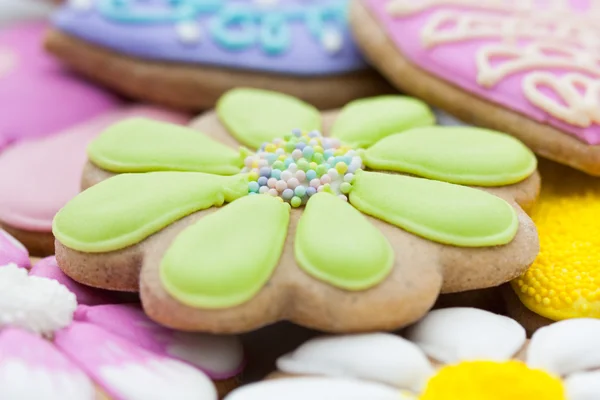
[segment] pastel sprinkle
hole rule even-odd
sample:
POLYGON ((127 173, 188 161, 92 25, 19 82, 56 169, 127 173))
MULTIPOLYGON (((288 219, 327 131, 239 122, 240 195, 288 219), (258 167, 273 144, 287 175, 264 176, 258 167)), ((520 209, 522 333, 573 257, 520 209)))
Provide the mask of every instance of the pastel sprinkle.
POLYGON ((271 142, 263 144, 256 153, 245 158, 242 173, 248 173, 248 194, 268 194, 288 203, 293 207, 299 207, 307 203, 308 199, 316 193, 321 192, 331 193, 346 201, 351 190, 355 172, 363 167, 362 160, 357 152, 347 146, 342 146, 338 139, 324 137, 317 131, 312 131, 308 133, 297 130, 293 130, 290 134, 286 134, 280 139, 275 139, 271 142))

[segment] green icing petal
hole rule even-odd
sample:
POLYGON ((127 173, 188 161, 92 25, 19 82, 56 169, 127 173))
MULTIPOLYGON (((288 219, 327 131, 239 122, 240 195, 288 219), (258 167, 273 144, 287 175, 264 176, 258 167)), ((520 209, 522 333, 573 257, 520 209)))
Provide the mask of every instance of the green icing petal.
POLYGON ((219 99, 216 108, 219 118, 235 138, 244 144, 255 149, 260 147, 263 143, 271 141, 276 138, 280 138, 289 133, 294 129, 312 130, 321 128, 321 120, 320 113, 316 108, 293 97, 280 93, 255 89, 235 89, 228 92, 219 99))
POLYGON ((358 209, 366 214, 371 215, 415 234, 436 242, 457 246, 472 247, 481 247, 507 244, 515 237, 519 223, 515 210, 504 200, 481 190, 448 183, 400 175, 361 171, 356 176, 349 200, 358 209))
POLYGON ((216 212, 205 217, 179 234, 163 258, 160 269, 161 280, 168 293, 182 303, 192 307, 214 309, 233 307, 242 304, 254 297, 269 280, 279 261, 286 238, 290 215, 289 206, 275 198, 265 195, 255 195, 242 198, 216 212))
POLYGON ((342 289, 355 291, 368 289, 382 282, 391 271, 394 259, 394 252, 386 237, 355 209, 348 203, 330 194, 320 193, 311 197, 298 224, 295 240, 295 255, 298 263, 309 275, 342 289))
POLYGON ((89 188, 70 201, 54 218, 53 233, 62 244, 72 249, 84 252, 106 252, 118 250, 138 243, 177 220, 194 212, 232 201, 247 194, 247 176, 241 175, 228 177, 192 172, 155 172, 143 174, 126 174, 118 175, 89 188))
POLYGON ((109 128, 88 146, 88 156, 91 161, 102 169, 117 173, 163 171, 185 171, 202 172, 221 175, 236 175, 243 166, 242 154, 198 132, 182 126, 140 118, 134 118, 116 124, 109 128))
POLYGON ((363 161, 368 168, 402 172, 429 178, 460 184, 487 186, 498 186, 511 184, 521 181, 531 175, 537 167, 537 161, 533 153, 523 144, 513 137, 497 132, 485 129, 464 127, 445 127, 434 126, 413 129, 407 132, 386 137, 362 153, 363 161))
POLYGON ((331 136, 339 138, 342 142, 355 148, 366 148, 387 136, 415 127, 433 125, 435 124, 435 116, 426 104, 416 99, 404 96, 392 95, 356 100, 345 106, 336 120, 331 131, 331 136))

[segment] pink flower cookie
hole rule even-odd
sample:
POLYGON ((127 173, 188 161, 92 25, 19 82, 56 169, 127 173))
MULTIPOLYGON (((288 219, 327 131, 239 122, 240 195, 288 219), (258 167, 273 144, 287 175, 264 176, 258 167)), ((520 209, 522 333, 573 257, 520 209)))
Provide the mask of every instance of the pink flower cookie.
POLYGON ((278 360, 277 365, 283 379, 266 381, 235 390, 226 400, 279 400, 288 392, 294 392, 294 399, 352 399, 475 400, 537 399, 552 400, 592 400, 600 398, 600 319, 576 319, 559 322, 541 329, 527 341, 524 328, 510 318, 473 308, 450 308, 433 311, 403 333, 404 337, 387 333, 375 333, 314 338, 278 360), (356 397, 360 391, 370 396, 356 397))
POLYGON ((597 21, 600 15, 600 3, 589 0, 519 1, 497 0, 482 1, 474 0, 358 0, 353 3, 351 20, 357 42, 365 54, 380 71, 400 89, 423 98, 468 122, 507 132, 519 138, 540 155, 582 170, 593 175, 600 175, 600 117, 599 108, 600 68, 597 51, 600 41, 597 21))
POLYGON ((54 239, 52 233, 52 221, 57 211, 80 191, 81 168, 86 162, 86 147, 89 142, 108 126, 118 121, 132 117, 144 117, 181 124, 187 122, 187 116, 147 106, 130 106, 125 108, 110 111, 51 136, 35 140, 21 142, 7 148, 0 156, 0 224, 16 236, 36 255, 48 255, 54 253, 54 239))
POLYGON ((78 306, 72 289, 81 290, 73 286, 66 287, 53 279, 30 275, 23 269, 9 266, 0 269, 0 345, 0 398, 88 399, 107 398, 116 400, 177 398, 182 399, 215 400, 236 385, 236 378, 244 364, 242 348, 238 340, 232 337, 191 334, 173 331, 151 322, 137 304, 84 306, 78 306))
POLYGON ((26 248, 18 241, 4 230, 0 229, 0 265, 5 265, 11 263, 23 268, 30 268, 30 263, 29 254, 26 248))
POLYGON ((43 51, 42 42, 47 26, 41 22, 32 22, 14 26, 0 31, 0 107, 2 114, 0 121, 0 146, 16 141, 41 137, 55 133, 107 111, 113 110, 120 105, 120 101, 112 95, 67 72, 52 58, 43 51))

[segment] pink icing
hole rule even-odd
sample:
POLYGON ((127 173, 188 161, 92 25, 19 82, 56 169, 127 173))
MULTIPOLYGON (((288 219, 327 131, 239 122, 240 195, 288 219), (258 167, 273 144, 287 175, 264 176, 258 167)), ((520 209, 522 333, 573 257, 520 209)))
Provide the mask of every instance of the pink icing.
POLYGON ((104 290, 98 289, 83 285, 70 278, 61 271, 56 262, 56 258, 52 256, 43 259, 36 263, 30 271, 30 275, 52 279, 57 281, 68 288, 76 296, 78 304, 87 305, 112 304, 124 302, 122 294, 104 290))
POLYGON ((27 249, 13 237, 0 228, 0 266, 1 266, 13 263, 20 267, 26 268, 30 268, 30 261, 27 249))
MULTIPOLYGON (((66 357, 55 349, 50 342, 36 335, 20 329, 14 328, 5 328, 0 333, 0 363, 5 363, 11 360, 17 360, 21 363, 30 368, 41 369, 46 369, 50 371, 62 371, 78 373, 79 369, 66 357)), ((30 380, 28 384, 33 384, 30 380)))
POLYGON ((182 360, 203 370, 213 379, 227 379, 240 373, 244 365, 241 347, 237 339, 231 337, 179 332, 163 327, 150 320, 144 313, 139 305, 133 304, 125 305, 108 305, 91 307, 79 306, 74 316, 76 321, 91 323, 132 342, 158 355, 182 360), (200 357, 189 357, 194 353, 200 354, 200 357), (177 347, 182 351, 174 351, 177 347))
POLYGON ((40 22, 33 22, 16 25, 0 31, 0 52, 4 54, 3 59, 13 59, 12 67, 4 68, 0 78, 0 109, 2 113, 0 120, 0 145, 17 140, 39 137, 54 133, 115 108, 120 104, 120 100, 106 91, 100 89, 66 71, 52 58, 44 52, 42 44, 47 24, 40 22))
MULTIPOLYGON (((385 9, 390 0, 365 0, 386 29, 388 34, 404 55, 421 68, 474 94, 521 113, 537 121, 549 124, 591 145, 600 144, 600 125, 596 122, 585 128, 576 126, 557 118, 530 102, 523 93, 522 84, 529 71, 516 73, 505 78, 491 88, 485 88, 476 82, 477 74, 476 55, 482 46, 501 43, 501 38, 473 39, 437 45, 427 49, 422 42, 422 30, 435 13, 442 10, 457 11, 464 13, 482 10, 473 10, 469 7, 438 5, 416 13, 400 16, 392 16, 385 9)), ((588 9, 589 0, 572 0, 570 8, 574 14, 588 9)), ((538 70, 552 73, 559 77, 574 71, 571 69, 543 68, 538 70)), ((544 95, 561 105, 562 99, 553 91, 545 90, 544 95)), ((529 40, 519 39, 518 44, 522 46, 530 42, 529 40)), ((556 18, 563 19, 564 15, 556 14, 556 18)), ((488 10, 486 13, 499 14, 488 10)))
POLYGON ((79 193, 82 168, 86 161, 86 148, 89 142, 109 126, 118 121, 128 117, 141 116, 181 124, 188 122, 188 116, 148 106, 132 106, 119 110, 107 112, 89 121, 73 127, 59 134, 40 139, 22 142, 10 147, 0 154, 0 220, 7 224, 20 229, 43 232, 51 232, 53 216, 72 198, 79 193))
POLYGON ((114 399, 147 399, 177 398, 183 394, 182 398, 216 400, 216 394, 212 385, 203 374, 189 366, 148 351, 95 325, 74 321, 70 326, 55 333, 54 344, 80 367, 114 399), (162 393, 155 391, 149 396, 146 385, 160 389, 162 393))

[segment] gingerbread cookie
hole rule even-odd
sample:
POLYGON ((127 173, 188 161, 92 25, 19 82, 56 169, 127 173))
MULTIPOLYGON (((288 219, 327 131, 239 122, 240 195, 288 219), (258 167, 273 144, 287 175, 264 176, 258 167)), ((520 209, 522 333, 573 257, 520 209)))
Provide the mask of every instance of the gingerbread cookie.
POLYGON ((570 318, 600 318, 600 260, 597 253, 599 245, 600 228, 597 223, 597 218, 600 213, 600 179, 551 162, 542 162, 541 170, 544 183, 539 202, 534 208, 531 217, 538 227, 540 238, 541 252, 527 272, 511 284, 505 292, 509 307, 508 312, 531 332, 554 321, 570 318))
POLYGON ((173 2, 168 0, 153 2, 141 0, 74 0, 67 3, 54 18, 55 28, 46 41, 48 49, 78 71, 128 96, 181 109, 195 111, 211 108, 224 92, 239 86, 249 86, 289 93, 322 108, 338 107, 353 99, 389 92, 391 88, 381 77, 367 66, 353 43, 347 25, 347 0, 268 0, 209 1, 204 4, 191 0, 173 2))
POLYGON ((516 203, 532 204, 539 185, 534 155, 521 143, 506 134, 473 128, 433 127, 434 116, 424 103, 403 96, 388 96, 354 101, 341 110, 321 114, 313 107, 287 95, 251 89, 237 89, 220 98, 216 111, 201 117, 193 126, 206 134, 168 124, 136 119, 114 125, 90 144, 84 182, 99 182, 70 201, 55 217, 53 231, 57 241, 57 260, 62 270, 81 283, 113 290, 139 291, 149 317, 165 325, 181 329, 217 332, 245 332, 282 319, 322 330, 340 332, 398 328, 419 319, 431 306, 440 292, 456 292, 499 285, 525 271, 539 251, 535 226, 516 203), (256 151, 240 149, 235 139, 256 151))
POLYGON ((401 336, 385 333, 323 337, 311 340, 278 360, 279 372, 288 378, 280 380, 266 381, 234 391, 226 400, 275 400, 288 390, 314 395, 310 399, 343 398, 341 389, 335 391, 333 383, 344 380, 358 386, 362 383, 390 388, 408 399, 431 400, 495 400, 518 399, 573 400, 588 400, 600 398, 600 319, 582 319, 561 321, 540 330, 528 342, 523 328, 515 321, 507 317, 472 308, 451 308, 431 312, 401 336), (332 382, 331 397, 323 397, 309 380, 319 380, 322 388, 328 388, 327 381, 332 382))
POLYGON ((76 296, 71 290, 75 290, 78 298, 89 298, 90 289, 82 287, 65 276, 57 278, 69 281, 69 289, 55 280, 30 274, 13 264, 0 268, 0 398, 87 399, 161 399, 170 397, 192 399, 215 400, 237 386, 237 377, 244 363, 240 342, 234 337, 220 337, 171 331, 150 321, 137 304, 116 304, 91 306, 77 305, 76 296))
POLYGON ((548 1, 524 0, 517 3, 501 0, 480 1, 472 0, 430 0, 418 2, 410 0, 355 0, 351 8, 351 25, 358 44, 368 59, 397 87, 453 114, 470 123, 495 129, 514 135, 540 155, 595 175, 600 175, 600 120, 596 95, 600 70, 595 62, 598 32, 596 22, 600 12, 598 3, 591 1, 571 2, 567 0, 548 1))
POLYGON ((21 240, 34 255, 47 255, 54 254, 54 238, 52 234, 52 221, 56 212, 80 191, 81 171, 86 161, 86 148, 89 142, 107 127, 121 120, 133 117, 142 117, 182 124, 188 120, 188 116, 148 106, 128 106, 112 111, 106 112, 90 120, 56 132, 52 135, 39 139, 20 142, 6 148, 0 155, 0 224, 21 240))

